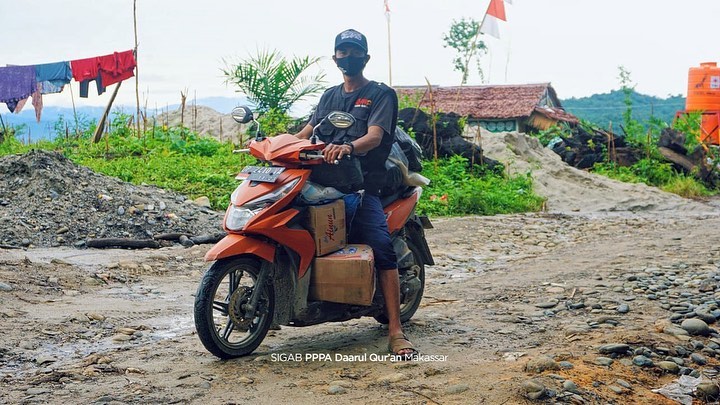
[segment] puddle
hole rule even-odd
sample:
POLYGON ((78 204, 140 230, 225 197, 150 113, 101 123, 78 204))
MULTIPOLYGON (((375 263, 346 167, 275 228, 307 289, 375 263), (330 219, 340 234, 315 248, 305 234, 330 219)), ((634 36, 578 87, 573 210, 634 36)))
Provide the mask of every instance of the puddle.
POLYGON ((174 317, 152 318, 142 321, 146 324, 153 325, 154 330, 139 330, 144 334, 140 338, 124 342, 117 342, 112 340, 114 333, 94 341, 83 339, 74 339, 58 343, 50 343, 46 342, 36 349, 24 351, 12 356, 6 356, 0 364, 0 375, 9 375, 13 378, 22 378, 32 375, 37 375, 39 370, 60 370, 70 368, 81 368, 83 359, 93 354, 111 355, 115 352, 156 344, 160 342, 191 334, 194 330, 194 321, 191 315, 181 317, 179 316, 174 317), (43 364, 36 364, 39 359, 43 364))

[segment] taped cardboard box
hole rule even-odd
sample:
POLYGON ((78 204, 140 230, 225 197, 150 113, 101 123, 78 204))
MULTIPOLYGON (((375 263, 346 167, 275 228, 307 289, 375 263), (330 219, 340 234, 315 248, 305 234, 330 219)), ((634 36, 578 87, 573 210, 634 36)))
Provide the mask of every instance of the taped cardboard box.
POLYGON ((341 199, 332 203, 308 207, 308 226, 314 238, 316 250, 315 252, 316 256, 322 256, 333 252, 343 248, 347 242, 346 238, 345 211, 344 201, 341 199))
POLYGON ((341 250, 323 257, 315 258, 311 275, 309 297, 313 300, 317 300, 367 306, 371 304, 375 291, 374 256, 371 248, 367 245, 351 244, 341 250))

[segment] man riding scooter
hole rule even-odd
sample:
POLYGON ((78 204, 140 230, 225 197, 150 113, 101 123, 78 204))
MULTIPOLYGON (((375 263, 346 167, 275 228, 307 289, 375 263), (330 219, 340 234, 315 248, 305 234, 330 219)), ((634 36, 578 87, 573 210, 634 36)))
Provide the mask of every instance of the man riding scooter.
MULTIPOLYGON (((355 30, 347 29, 336 36, 333 59, 343 74, 343 83, 325 91, 309 123, 296 136, 303 139, 310 139, 315 126, 331 111, 346 111, 355 117, 357 124, 347 129, 320 126, 319 137, 327 146, 323 151, 325 162, 332 163, 342 161, 344 156, 356 156, 360 162, 364 179, 363 184, 352 187, 365 190, 362 202, 353 219, 348 242, 366 244, 372 247, 379 281, 385 302, 389 339, 388 348, 394 354, 408 358, 419 353, 403 332, 400 320, 400 293, 397 261, 379 195, 386 176, 385 163, 392 147, 398 111, 397 95, 393 89, 384 84, 369 80, 362 75, 369 58, 366 36, 355 30)), ((342 171, 338 169, 338 175, 342 176, 342 171)))

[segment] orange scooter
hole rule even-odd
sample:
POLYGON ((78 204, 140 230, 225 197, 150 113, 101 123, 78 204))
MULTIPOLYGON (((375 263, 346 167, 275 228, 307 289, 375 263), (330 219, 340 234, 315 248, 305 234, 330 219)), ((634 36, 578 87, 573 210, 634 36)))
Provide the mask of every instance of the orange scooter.
MULTIPOLYGON (((214 262, 204 274, 197 291, 194 306, 195 328, 204 347, 214 355, 226 359, 250 354, 260 345, 272 325, 304 326, 370 316, 382 323, 387 323, 382 292, 378 288, 370 305, 351 305, 309 299, 310 279, 315 251, 315 241, 308 229, 303 227, 302 213, 305 208, 299 201, 303 197, 313 166, 324 163, 321 150, 326 146, 317 140, 316 131, 325 120, 338 128, 349 128, 355 121, 351 114, 336 111, 330 113, 315 128, 309 141, 287 134, 266 138, 258 132, 245 151, 269 165, 245 167, 237 178, 243 181, 231 195, 231 201, 224 218, 224 229, 228 234, 207 252, 205 260, 214 262)), ((425 265, 434 265, 433 259, 425 239, 424 230, 432 227, 427 217, 418 217, 414 212, 422 191, 420 186, 404 185, 394 194, 383 198, 383 205, 398 262, 401 296, 401 322, 409 321, 418 308, 423 295, 425 280, 425 265)), ((244 124, 255 120, 249 108, 239 107, 233 110, 233 119, 244 124)))

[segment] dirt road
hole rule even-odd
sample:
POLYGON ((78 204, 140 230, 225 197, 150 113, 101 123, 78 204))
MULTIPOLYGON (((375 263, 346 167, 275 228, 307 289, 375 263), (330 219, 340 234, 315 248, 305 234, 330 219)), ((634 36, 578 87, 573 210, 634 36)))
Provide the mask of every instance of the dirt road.
POLYGON ((719 314, 715 293, 720 277, 720 216, 717 211, 704 214, 683 214, 576 216, 542 214, 436 219, 428 237, 438 265, 427 269, 427 285, 423 305, 405 330, 426 357, 417 362, 395 363, 381 359, 386 352, 385 330, 372 319, 273 331, 252 357, 221 362, 205 351, 194 333, 192 321, 193 294, 205 265, 201 260, 207 246, 140 251, 55 249, 0 250, 0 403, 176 403, 231 404, 250 403, 471 403, 506 404, 540 401, 579 403, 673 403, 652 391, 676 380, 680 373, 702 373, 708 381, 715 380, 720 335, 687 336, 677 331, 680 320, 701 317, 711 324, 719 314))

